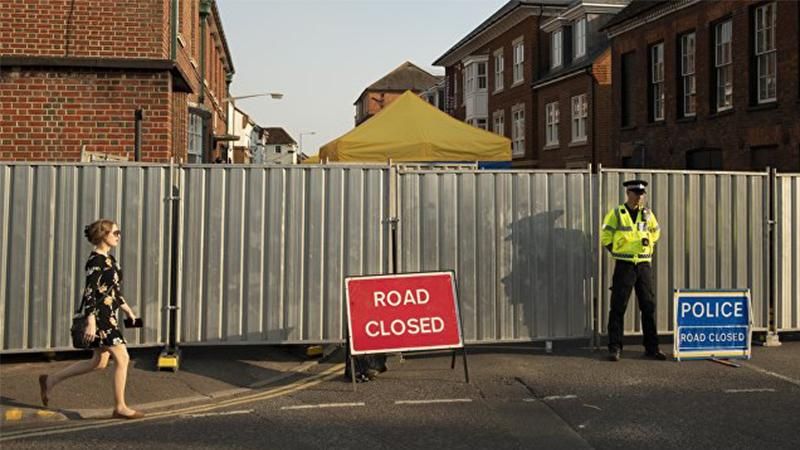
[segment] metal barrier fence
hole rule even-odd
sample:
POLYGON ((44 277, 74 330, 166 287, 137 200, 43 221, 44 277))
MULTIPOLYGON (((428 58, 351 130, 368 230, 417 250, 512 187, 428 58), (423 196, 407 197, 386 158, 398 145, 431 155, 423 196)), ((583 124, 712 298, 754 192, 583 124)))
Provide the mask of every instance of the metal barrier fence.
POLYGON ((786 175, 777 174, 775 180, 776 230, 776 238, 775 253, 776 257, 775 290, 776 303, 775 308, 775 318, 777 331, 795 331, 800 330, 800 174, 786 175))
MULTIPOLYGON (((768 226, 769 180, 767 173, 704 173, 677 171, 600 170, 600 175, 598 217, 601 222, 607 212, 625 201, 625 193, 621 183, 630 179, 643 179, 649 182, 647 202, 659 221, 662 232, 661 239, 656 246, 653 264, 657 308, 656 313, 658 333, 673 333, 673 290, 677 288, 708 289, 751 288, 754 330, 767 330, 769 317, 769 230, 768 226)), ((602 334, 606 332, 610 302, 610 289, 614 262, 596 238, 595 244, 603 256, 599 260, 599 328, 602 334)), ((637 307, 632 301, 626 313, 625 333, 641 333, 641 322, 637 307)))
POLYGON ((144 320, 146 328, 126 331, 126 338, 131 346, 153 346, 165 341, 166 323, 162 308, 168 303, 169 265, 168 251, 171 240, 168 205, 169 168, 164 166, 105 164, 4 164, 0 168, 0 348, 2 352, 17 352, 71 349, 69 330, 72 314, 79 303, 84 284, 84 265, 92 247, 83 236, 83 226, 100 217, 110 218, 120 223, 124 234, 116 254, 124 270, 124 291, 128 300, 144 320))
POLYGON ((591 336, 592 292, 592 224, 591 173, 587 171, 558 172, 476 171, 443 172, 437 171, 400 172, 399 179, 399 231, 398 248, 401 271, 454 270, 458 278, 460 306, 465 338, 468 342, 492 342, 583 337, 591 336))
POLYGON ((385 273, 388 247, 387 234, 387 167, 343 166, 215 166, 185 166, 183 186, 180 325, 178 339, 181 344, 246 343, 314 343, 343 341, 344 306, 343 283, 344 276, 385 273))
MULTIPOLYGON (((124 237, 116 253, 125 272, 124 292, 147 326, 125 332, 131 346, 152 346, 164 343, 167 335, 172 241, 177 240, 178 343, 184 344, 257 344, 339 342, 344 340, 343 277, 351 275, 382 273, 400 271, 455 269, 458 277, 466 341, 480 343, 586 337, 606 329, 612 262, 598 244, 600 221, 607 210, 623 201, 622 180, 640 177, 651 182, 649 202, 664 229, 655 256, 659 333, 672 331, 672 288, 751 288, 756 330, 787 331, 800 329, 800 175, 611 170, 587 171, 509 171, 400 169, 379 165, 275 166, 170 166, 119 163, 57 164, 3 163, 0 167, 0 353, 69 349, 70 318, 84 284, 83 266, 91 247, 82 236, 82 226, 101 216, 120 222, 124 237), (178 224, 173 225, 169 209, 173 185, 180 193, 178 224), (769 245, 769 204, 775 211, 774 248, 769 245), (769 291, 775 293, 774 324, 770 325, 769 291), (775 267, 770 285, 770 256, 775 267)), ((640 333, 637 308, 631 304, 626 319, 626 332, 640 333)))

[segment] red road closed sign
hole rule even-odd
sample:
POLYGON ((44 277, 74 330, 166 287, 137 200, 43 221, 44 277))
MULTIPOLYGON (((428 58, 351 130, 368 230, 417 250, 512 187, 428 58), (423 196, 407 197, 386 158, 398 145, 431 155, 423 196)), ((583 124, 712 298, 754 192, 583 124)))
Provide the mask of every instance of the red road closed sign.
POLYGON ((351 355, 404 351, 455 348, 463 347, 454 276, 452 272, 421 273, 354 277, 349 277, 345 280, 348 311, 351 355))

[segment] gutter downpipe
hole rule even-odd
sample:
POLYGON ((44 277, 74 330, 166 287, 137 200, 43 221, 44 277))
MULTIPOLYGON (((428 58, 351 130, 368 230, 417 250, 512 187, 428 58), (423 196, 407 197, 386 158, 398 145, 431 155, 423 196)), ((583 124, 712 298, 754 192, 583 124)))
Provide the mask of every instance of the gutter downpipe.
POLYGON ((205 85, 206 63, 206 44, 207 18, 210 13, 211 8, 211 4, 210 0, 201 0, 199 13, 200 17, 200 86, 198 98, 198 103, 203 105, 205 98, 205 85))
POLYGON ((170 21, 171 19, 170 59, 176 62, 177 54, 177 46, 178 24, 179 19, 178 16, 178 0, 171 0, 171 14, 170 21))

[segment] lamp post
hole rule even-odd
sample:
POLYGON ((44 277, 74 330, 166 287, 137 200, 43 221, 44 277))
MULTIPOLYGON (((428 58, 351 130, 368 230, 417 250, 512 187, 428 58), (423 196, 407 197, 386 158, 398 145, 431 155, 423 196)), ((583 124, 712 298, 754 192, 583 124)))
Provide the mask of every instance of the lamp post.
POLYGON ((228 96, 223 98, 221 102, 229 102, 229 106, 227 108, 228 115, 226 123, 227 134, 231 134, 234 130, 234 125, 233 118, 236 109, 235 105, 235 101, 238 100, 260 97, 269 97, 276 100, 280 100, 284 97, 284 93, 274 92, 267 92, 265 93, 261 93, 238 96, 228 96))
POLYGON ((314 135, 317 133, 314 131, 309 131, 305 132, 300 132, 299 135, 299 153, 303 154, 303 136, 306 135, 314 135))

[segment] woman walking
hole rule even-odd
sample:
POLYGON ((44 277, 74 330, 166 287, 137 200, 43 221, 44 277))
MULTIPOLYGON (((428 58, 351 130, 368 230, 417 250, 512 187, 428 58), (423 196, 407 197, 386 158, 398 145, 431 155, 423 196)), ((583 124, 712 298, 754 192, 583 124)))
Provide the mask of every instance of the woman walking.
POLYGON ((135 319, 135 315, 123 298, 120 288, 122 272, 114 257, 109 252, 119 244, 121 232, 116 223, 106 219, 100 219, 87 226, 84 230, 85 237, 95 246, 86 264, 86 287, 83 294, 83 311, 88 319, 84 337, 93 350, 92 359, 78 362, 51 375, 41 375, 39 379, 42 403, 48 406, 48 395, 57 384, 68 378, 105 368, 111 356, 115 361, 114 384, 115 407, 112 418, 133 419, 144 417, 143 413, 135 411, 127 406, 125 399, 125 389, 129 359, 125 340, 118 326, 117 310, 121 308, 129 319, 135 319))

